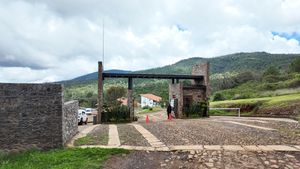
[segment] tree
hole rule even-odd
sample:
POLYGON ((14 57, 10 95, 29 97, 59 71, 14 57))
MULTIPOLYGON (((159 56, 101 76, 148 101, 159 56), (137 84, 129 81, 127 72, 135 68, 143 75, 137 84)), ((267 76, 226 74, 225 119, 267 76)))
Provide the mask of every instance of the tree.
POLYGON ((291 63, 289 66, 290 73, 291 72, 295 72, 300 73, 300 58, 297 58, 292 62, 291 63))
POLYGON ((87 98, 91 98, 93 95, 93 93, 92 92, 88 92, 86 95, 87 98))
POLYGON ((120 105, 119 100, 118 102, 118 98, 120 98, 126 95, 126 89, 124 87, 120 86, 111 86, 111 87, 107 89, 105 100, 107 101, 108 106, 116 106, 120 105))
POLYGON ((264 77, 271 76, 276 76, 280 75, 280 72, 278 68, 272 65, 273 66, 268 67, 263 74, 264 77))
POLYGON ((267 68, 263 74, 263 80, 264 80, 271 83, 277 82, 282 80, 280 74, 280 72, 278 68, 274 66, 271 66, 267 68))

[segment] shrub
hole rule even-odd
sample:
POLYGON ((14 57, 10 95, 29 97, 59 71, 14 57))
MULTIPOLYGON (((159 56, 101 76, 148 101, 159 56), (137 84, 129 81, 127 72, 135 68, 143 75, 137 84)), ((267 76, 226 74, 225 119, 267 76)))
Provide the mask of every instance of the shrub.
POLYGON ((234 100, 241 99, 245 99, 250 97, 245 94, 235 94, 232 99, 234 100))
POLYGON ((130 114, 128 106, 120 105, 121 106, 107 107, 106 108, 104 113, 102 113, 102 122, 125 122, 130 121, 130 114))
POLYGON ((151 107, 148 109, 151 111, 154 109, 151 107))
POLYGON ((292 88, 299 87, 300 85, 300 79, 294 79, 293 81, 288 84, 288 87, 292 88))
POLYGON ((184 113, 187 116, 185 117, 189 117, 190 115, 192 116, 196 116, 194 115, 201 117, 203 117, 206 113, 208 107, 206 102, 200 102, 198 103, 194 103, 187 108, 185 108, 184 113))
POLYGON ((115 106, 113 105, 118 104, 118 99, 124 96, 125 96, 126 92, 126 89, 124 87, 120 86, 110 86, 112 87, 108 88, 104 96, 105 96, 104 98, 108 105, 111 106, 115 106))
POLYGON ((225 100, 224 96, 220 93, 216 93, 213 98, 213 101, 220 101, 225 100))
POLYGON ((263 74, 264 77, 269 76, 276 76, 280 75, 280 72, 278 68, 272 65, 273 66, 268 67, 263 74))
POLYGON ((297 58, 290 64, 289 69, 291 72, 296 72, 300 73, 300 58, 297 58))
POLYGON ((262 89, 265 90, 273 90, 277 89, 276 84, 269 83, 265 83, 262 85, 262 89))
POLYGON ((146 105, 147 106, 142 107, 142 109, 150 109, 150 106, 146 105))
POLYGON ((266 75, 268 76, 264 76, 263 80, 267 82, 271 83, 287 80, 288 78, 288 76, 284 76, 274 75, 266 75))

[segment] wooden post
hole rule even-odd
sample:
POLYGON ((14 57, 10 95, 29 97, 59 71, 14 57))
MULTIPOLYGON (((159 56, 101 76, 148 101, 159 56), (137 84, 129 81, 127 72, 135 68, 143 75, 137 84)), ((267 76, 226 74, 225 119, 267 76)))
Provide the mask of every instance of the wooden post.
POLYGON ((100 124, 101 122, 101 117, 103 110, 103 79, 104 81, 103 76, 103 69, 102 62, 98 62, 98 109, 97 120, 97 124, 100 124))
POLYGON ((129 109, 130 117, 131 120, 134 120, 134 110, 133 95, 133 89, 132 91, 133 86, 133 82, 132 78, 128 78, 128 85, 127 100, 127 104, 129 109))

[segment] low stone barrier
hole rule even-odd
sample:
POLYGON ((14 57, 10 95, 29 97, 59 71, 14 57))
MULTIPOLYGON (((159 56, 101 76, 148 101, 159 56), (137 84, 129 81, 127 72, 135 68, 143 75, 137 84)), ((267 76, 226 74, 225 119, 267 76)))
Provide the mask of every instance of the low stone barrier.
POLYGON ((68 142, 77 134, 78 130, 78 115, 79 103, 76 99, 76 101, 71 101, 64 103, 63 110, 62 124, 63 130, 63 143, 64 145, 68 142))
POLYGON ((60 84, 22 84, 0 83, 0 150, 9 151, 20 151, 33 148, 40 149, 48 149, 62 147, 77 131, 77 126, 75 126, 75 121, 77 125, 77 114, 78 102, 63 103, 63 86, 60 84))

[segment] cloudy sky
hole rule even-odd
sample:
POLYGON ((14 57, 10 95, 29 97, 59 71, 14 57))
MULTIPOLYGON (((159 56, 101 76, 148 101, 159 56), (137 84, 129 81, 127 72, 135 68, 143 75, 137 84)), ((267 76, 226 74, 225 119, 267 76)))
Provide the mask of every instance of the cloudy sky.
POLYGON ((300 53, 300 0, 183 0, 65 0, 0 0, 0 82, 49 82, 74 78, 97 70, 97 62, 102 60, 102 24, 104 20, 105 34, 105 69, 115 69, 138 70, 161 66, 191 57, 211 57, 238 52, 266 51, 272 53, 300 53))

